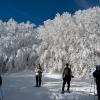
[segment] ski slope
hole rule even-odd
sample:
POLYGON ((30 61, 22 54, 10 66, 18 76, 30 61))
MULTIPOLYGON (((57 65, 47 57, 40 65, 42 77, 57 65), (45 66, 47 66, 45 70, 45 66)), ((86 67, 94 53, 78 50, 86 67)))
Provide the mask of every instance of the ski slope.
MULTIPOLYGON (((43 74, 42 87, 34 87, 35 83, 35 79, 34 72, 30 71, 24 71, 19 73, 7 74, 3 75, 3 80, 2 91, 3 99, 1 100, 94 100, 94 97, 96 98, 98 97, 94 96, 94 90, 94 84, 91 85, 91 80, 80 79, 76 78, 72 79, 71 86, 71 93, 64 92, 66 93, 62 94, 61 93, 61 88, 62 84, 61 75, 47 74, 48 73, 43 74)), ((95 92, 96 94, 96 89, 95 92)), ((1 96, 1 92, 0 94, 1 96)), ((66 91, 66 88, 65 89, 66 91)))

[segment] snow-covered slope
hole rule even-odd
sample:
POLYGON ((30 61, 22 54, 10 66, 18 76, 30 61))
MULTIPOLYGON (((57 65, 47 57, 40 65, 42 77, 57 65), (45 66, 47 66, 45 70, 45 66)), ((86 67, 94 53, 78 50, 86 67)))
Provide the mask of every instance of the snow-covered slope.
POLYGON ((43 73, 42 87, 34 87, 35 83, 35 79, 34 72, 30 71, 23 71, 25 72, 11 74, 7 74, 3 75, 3 83, 2 90, 3 96, 3 100, 94 100, 94 84, 91 85, 91 80, 80 79, 74 78, 76 79, 72 79, 71 86, 71 93, 67 93, 67 91, 65 94, 61 94, 61 88, 62 84, 61 75, 49 74, 45 73, 44 75, 43 73))

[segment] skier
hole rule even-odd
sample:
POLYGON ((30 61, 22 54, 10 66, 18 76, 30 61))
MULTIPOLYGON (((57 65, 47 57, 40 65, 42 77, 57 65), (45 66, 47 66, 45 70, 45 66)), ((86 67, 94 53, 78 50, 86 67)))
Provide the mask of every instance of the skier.
POLYGON ((96 69, 93 73, 93 75, 96 81, 97 90, 98 100, 100 100, 100 65, 98 65, 97 64, 96 69))
POLYGON ((70 85, 71 77, 74 77, 72 75, 71 68, 70 68, 68 63, 67 63, 65 68, 64 69, 62 76, 63 80, 62 88, 62 92, 60 93, 64 93, 64 90, 66 82, 67 82, 67 92, 70 92, 70 85))
POLYGON ((35 70, 36 76, 36 87, 41 87, 41 83, 42 75, 42 69, 40 64, 39 63, 35 70))
POLYGON ((0 89, 2 84, 2 78, 0 74, 0 89))
MULTIPOLYGON (((0 92, 1 90, 2 82, 2 78, 0 74, 0 92)), ((1 97, 0 99, 1 100, 1 97)))

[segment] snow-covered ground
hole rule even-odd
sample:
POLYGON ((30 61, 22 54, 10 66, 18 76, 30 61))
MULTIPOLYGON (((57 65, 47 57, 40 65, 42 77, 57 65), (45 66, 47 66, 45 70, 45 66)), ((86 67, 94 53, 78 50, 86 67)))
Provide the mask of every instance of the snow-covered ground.
POLYGON ((94 100, 94 85, 93 83, 91 87, 91 80, 80 79, 76 78, 72 79, 71 86, 71 93, 69 93, 65 92, 65 94, 61 94, 61 93, 62 82, 61 75, 46 74, 43 75, 42 86, 43 87, 34 87, 35 83, 35 77, 33 72, 31 71, 23 71, 23 72, 11 74, 7 74, 3 75, 3 84, 2 88, 3 100, 94 100))

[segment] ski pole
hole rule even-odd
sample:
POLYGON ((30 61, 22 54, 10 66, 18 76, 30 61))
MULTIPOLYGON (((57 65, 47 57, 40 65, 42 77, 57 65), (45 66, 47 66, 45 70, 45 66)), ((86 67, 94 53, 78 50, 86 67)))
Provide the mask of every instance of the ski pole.
MULTIPOLYGON (((90 93, 91 93, 93 83, 93 79, 92 77, 90 88, 90 93)), ((89 95, 90 95, 91 94, 89 94, 89 95)))
POLYGON ((94 80, 94 100, 95 100, 95 78, 94 80))

